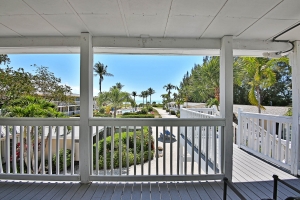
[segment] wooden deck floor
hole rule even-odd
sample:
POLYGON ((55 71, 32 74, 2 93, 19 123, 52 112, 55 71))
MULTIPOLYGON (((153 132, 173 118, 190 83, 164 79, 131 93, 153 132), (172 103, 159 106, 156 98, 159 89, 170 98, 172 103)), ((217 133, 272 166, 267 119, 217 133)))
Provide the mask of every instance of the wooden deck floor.
MULTIPOLYGON (((122 199, 126 200, 131 199, 135 200, 138 199, 181 199, 185 200, 192 199, 214 199, 212 200, 222 199, 223 191, 223 183, 219 181, 201 182, 175 182, 167 183, 163 182, 155 183, 113 183, 93 182, 88 185, 82 185, 76 182, 34 182, 8 181, 2 180, 0 183, 0 199, 89 199, 122 199)), ((280 178, 285 180, 297 188, 300 188, 300 180, 250 155, 234 146, 233 169, 233 181, 235 186, 249 199, 253 199, 272 198, 273 184, 272 175, 277 174, 280 178)), ((300 195, 283 185, 279 183, 278 190, 278 199, 284 199, 289 196, 295 196, 300 195)), ((228 199, 239 199, 229 188, 228 193, 228 199)))

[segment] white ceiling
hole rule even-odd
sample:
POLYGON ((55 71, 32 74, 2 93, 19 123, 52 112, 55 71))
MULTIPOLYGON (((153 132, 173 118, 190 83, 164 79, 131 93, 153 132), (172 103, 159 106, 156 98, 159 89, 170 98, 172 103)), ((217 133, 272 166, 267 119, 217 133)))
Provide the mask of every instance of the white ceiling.
MULTIPOLYGON (((277 35, 294 25, 300 22, 300 0, 0 0, 0 39, 4 37, 56 36, 80 36, 80 32, 89 32, 94 36, 138 37, 179 38, 221 38, 225 35, 233 35, 233 39, 256 40, 270 40, 277 35)), ((300 40, 300 26, 277 38, 291 41, 300 40)))

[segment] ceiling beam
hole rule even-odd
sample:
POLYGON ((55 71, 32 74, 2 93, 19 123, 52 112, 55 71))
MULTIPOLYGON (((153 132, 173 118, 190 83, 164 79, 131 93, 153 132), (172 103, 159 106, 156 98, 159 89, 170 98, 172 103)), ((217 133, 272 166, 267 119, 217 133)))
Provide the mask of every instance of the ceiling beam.
MULTIPOLYGON (((205 39, 183 38, 139 38, 117 37, 97 37, 93 37, 93 47, 95 47, 95 53, 105 53, 140 54, 139 51, 143 52, 146 54, 191 54, 188 52, 193 52, 192 55, 197 55, 197 51, 201 52, 199 55, 205 55, 205 51, 214 51, 219 55, 220 45, 220 39, 205 39), (179 53, 184 52, 186 53, 179 53)), ((13 49, 14 54, 18 52, 18 48, 20 48, 20 53, 26 53, 26 48, 30 49, 29 53, 47 53, 47 51, 38 52, 40 48, 49 49, 49 53, 64 53, 69 52, 64 49, 69 48, 78 48, 80 45, 80 37, 0 37, 0 53, 6 51, 11 52, 10 49, 13 49)), ((254 54, 259 56, 260 52, 266 51, 270 52, 288 50, 291 44, 278 42, 253 40, 233 40, 233 48, 234 52, 248 52, 249 50, 249 55, 255 55, 250 52, 257 52, 254 54)), ((76 51, 69 51, 72 53, 79 53, 76 51)))

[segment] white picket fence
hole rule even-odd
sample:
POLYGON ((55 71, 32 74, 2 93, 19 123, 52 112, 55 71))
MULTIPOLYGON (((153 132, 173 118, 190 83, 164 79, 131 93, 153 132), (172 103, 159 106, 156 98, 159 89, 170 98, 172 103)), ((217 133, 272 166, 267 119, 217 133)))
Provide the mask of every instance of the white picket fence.
POLYGON ((291 151, 292 147, 291 145, 292 123, 292 117, 284 116, 278 116, 263 114, 243 112, 240 108, 238 114, 238 118, 237 144, 239 147, 255 155, 273 163, 288 170, 292 169, 291 168, 291 151))

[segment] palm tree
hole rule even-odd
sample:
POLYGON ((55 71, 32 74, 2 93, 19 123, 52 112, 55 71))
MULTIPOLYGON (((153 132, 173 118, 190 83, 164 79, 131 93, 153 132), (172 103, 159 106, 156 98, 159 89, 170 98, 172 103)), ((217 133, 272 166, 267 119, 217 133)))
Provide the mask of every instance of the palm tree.
POLYGON ((130 94, 134 97, 134 104, 135 105, 131 106, 136 108, 136 104, 135 97, 138 96, 136 91, 134 91, 130 94))
POLYGON ((162 88, 166 89, 166 90, 168 93, 168 102, 170 102, 170 98, 172 97, 170 97, 171 93, 171 90, 176 88, 175 87, 175 86, 170 83, 166 85, 162 88))
POLYGON ((119 82, 116 83, 116 88, 118 88, 120 90, 125 86, 123 85, 119 82))
POLYGON ((144 98, 147 96, 146 91, 142 91, 140 95, 139 96, 143 98, 143 107, 144 105, 144 98))
POLYGON ((93 75, 95 76, 99 76, 99 90, 101 94, 101 88, 102 82, 104 78, 104 76, 112 76, 114 75, 108 72, 107 71, 107 66, 105 66, 101 63, 99 62, 95 64, 93 68, 96 74, 93 75))
POLYGON ((147 98, 149 95, 149 93, 147 89, 146 91, 144 91, 145 96, 146 100, 146 106, 148 103, 147 98))
POLYGON ((151 103, 151 95, 155 93, 155 90, 150 87, 149 89, 148 87, 148 93, 150 97, 150 105, 151 103))
POLYGON ((116 113, 117 109, 122 107, 123 103, 131 99, 130 96, 130 94, 126 92, 123 92, 117 88, 111 88, 110 91, 99 94, 99 99, 97 99, 101 102, 107 103, 109 106, 110 104, 113 109, 114 107, 114 118, 116 118, 116 113))
POLYGON ((274 65, 274 61, 267 58, 245 57, 240 57, 237 61, 236 65, 240 70, 238 74, 237 80, 238 84, 247 83, 250 85, 250 89, 248 95, 249 102, 253 105, 257 106, 258 108, 258 113, 261 113, 261 109, 265 109, 261 104, 261 94, 262 90, 268 88, 274 84, 276 80, 276 75, 270 66, 274 65))

